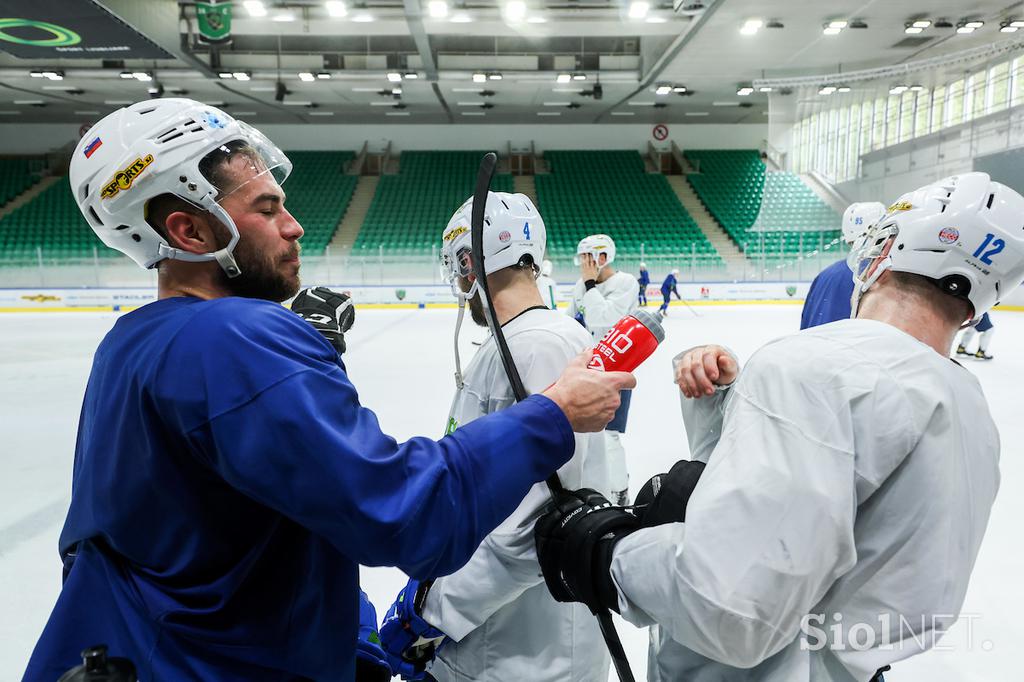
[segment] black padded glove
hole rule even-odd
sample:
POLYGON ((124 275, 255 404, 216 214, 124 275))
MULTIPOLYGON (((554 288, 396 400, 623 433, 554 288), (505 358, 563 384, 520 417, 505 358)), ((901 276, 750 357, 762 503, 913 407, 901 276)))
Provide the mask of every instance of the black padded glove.
POLYGON ((332 291, 323 286, 301 290, 291 303, 291 310, 307 321, 330 342, 340 355, 346 351, 344 333, 354 325, 355 310, 349 295, 332 291))
POLYGON ((705 467, 704 462, 683 460, 676 463, 669 472, 652 477, 641 489, 637 496, 634 505, 641 524, 644 528, 668 523, 685 521, 686 507, 705 467))
POLYGON ((559 602, 582 602, 595 614, 604 609, 618 610, 618 595, 610 574, 610 565, 615 542, 640 527, 639 521, 629 509, 614 506, 598 492, 590 489, 581 489, 576 491, 561 491, 547 506, 535 526, 535 538, 540 566, 550 593, 559 602))

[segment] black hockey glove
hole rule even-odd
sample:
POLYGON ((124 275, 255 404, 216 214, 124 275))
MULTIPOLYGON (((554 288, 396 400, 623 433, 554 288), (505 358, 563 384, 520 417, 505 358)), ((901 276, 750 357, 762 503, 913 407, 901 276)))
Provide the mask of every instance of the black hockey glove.
POLYGON ((355 310, 350 298, 347 294, 335 292, 323 286, 301 290, 291 303, 291 310, 307 321, 330 342, 340 355, 346 351, 344 333, 354 325, 355 310))
POLYGON ((604 609, 618 610, 618 594, 610 573, 610 565, 615 542, 640 527, 639 520, 626 508, 614 506, 599 493, 590 489, 560 492, 546 507, 535 526, 535 538, 540 566, 550 593, 559 602, 582 602, 595 614, 604 609))
POLYGON ((637 496, 634 506, 643 528, 669 523, 685 521, 686 507, 705 467, 704 462, 683 460, 676 463, 668 473, 657 475, 650 479, 641 489, 637 496))

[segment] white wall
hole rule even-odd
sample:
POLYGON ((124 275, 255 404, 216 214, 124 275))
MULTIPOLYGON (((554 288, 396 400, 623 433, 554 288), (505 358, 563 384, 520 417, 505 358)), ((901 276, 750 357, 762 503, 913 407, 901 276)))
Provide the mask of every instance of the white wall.
MULTIPOLYGON (((503 152, 509 142, 514 148, 525 149, 533 142, 537 151, 552 149, 634 149, 645 152, 648 141, 654 142, 651 124, 568 125, 367 125, 310 124, 266 124, 259 128, 284 149, 324 149, 359 150, 368 141, 372 150, 380 150, 390 139, 393 151, 441 149, 446 150, 475 150, 495 148, 503 152)), ((668 147, 671 140, 682 148, 759 148, 766 137, 768 128, 766 124, 669 124, 670 138, 657 146, 668 147)), ((79 139, 78 124, 0 124, 0 154, 36 154, 54 150, 79 139)))

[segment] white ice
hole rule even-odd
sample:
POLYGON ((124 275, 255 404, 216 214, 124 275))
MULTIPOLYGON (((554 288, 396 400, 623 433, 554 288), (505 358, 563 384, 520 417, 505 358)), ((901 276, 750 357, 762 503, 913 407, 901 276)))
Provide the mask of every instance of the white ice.
MULTIPOLYGON (((80 405, 95 347, 116 319, 113 313, 0 314, 0 454, 0 614, 0 679, 19 678, 59 591, 61 569, 56 542, 68 504, 75 437, 80 405)), ((898 682, 1002 682, 1020 677, 1017 647, 1024 639, 1024 558, 1019 525, 1024 514, 1024 462, 1020 461, 1024 424, 1018 408, 1019 378, 1024 376, 1024 314, 998 311, 992 316, 998 330, 990 351, 996 358, 990 362, 967 360, 962 364, 980 377, 1002 436, 1002 485, 964 607, 965 616, 936 650, 897 665, 888 679, 898 682)), ((453 387, 452 333, 455 311, 443 310, 362 310, 348 340, 347 366, 364 404, 376 410, 385 429, 397 438, 442 433, 453 387)), ((678 409, 677 391, 670 379, 670 358, 679 351, 701 342, 725 343, 745 359, 764 342, 797 329, 800 306, 719 306, 694 308, 673 307, 666 322, 667 340, 637 372, 640 385, 635 394, 625 441, 634 492, 651 475, 668 469, 674 460, 688 455, 678 409)), ((405 579, 396 569, 362 569, 363 586, 382 615, 405 579)), ((646 677, 646 633, 619 620, 619 630, 638 680, 646 677)), ((463 331, 464 361, 475 351, 470 341, 482 339, 485 332, 468 324, 463 331)))

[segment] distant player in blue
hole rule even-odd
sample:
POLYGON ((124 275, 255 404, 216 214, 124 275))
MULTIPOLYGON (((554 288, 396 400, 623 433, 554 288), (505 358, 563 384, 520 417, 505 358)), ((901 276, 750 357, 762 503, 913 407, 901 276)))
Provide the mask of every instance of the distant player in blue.
POLYGON ((664 299, 663 303, 659 309, 659 314, 663 317, 667 316, 667 312, 671 298, 671 294, 675 293, 676 299, 681 300, 680 296, 677 289, 677 277, 679 274, 679 269, 673 269, 663 282, 661 289, 661 293, 664 299))
MULTIPOLYGON (((64 569, 64 585, 24 673, 28 682, 52 682, 80 661, 80 650, 105 643, 111 656, 131 659, 141 680, 353 681, 358 649, 372 667, 380 653, 360 640, 359 565, 396 565, 412 577, 429 578, 455 571, 470 558, 482 539, 514 511, 529 489, 571 459, 577 431, 600 431, 616 412, 619 389, 633 387, 629 375, 592 372, 576 361, 551 388, 501 412, 480 418, 440 440, 413 438, 400 444, 383 432, 373 412, 362 406, 339 354, 355 314, 348 296, 320 288, 300 292, 289 310, 278 304, 298 291, 302 228, 286 208, 282 183, 292 164, 266 137, 225 113, 191 100, 171 98, 141 102, 108 115, 83 138, 72 158, 69 177, 81 210, 102 241, 144 266, 157 265, 158 300, 120 318, 97 348, 81 411, 74 462, 71 503, 58 546, 64 569)), ((363 604, 364 623, 375 620, 363 604)))
POLYGON ((639 287, 638 304, 643 307, 647 306, 646 288, 651 284, 650 275, 646 267, 645 263, 641 262, 639 266, 640 271, 638 279, 639 287))
MULTIPOLYGON (((804 329, 830 323, 842 319, 849 319, 851 315, 851 298, 853 291, 853 274, 844 258, 832 264, 819 273, 812 282, 803 306, 800 329, 804 329)), ((884 204, 877 202, 861 202, 852 204, 844 212, 842 229, 844 241, 850 246, 886 213, 884 204)))

